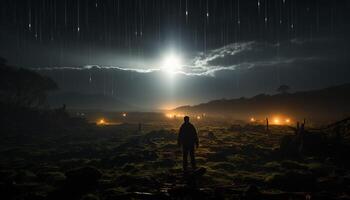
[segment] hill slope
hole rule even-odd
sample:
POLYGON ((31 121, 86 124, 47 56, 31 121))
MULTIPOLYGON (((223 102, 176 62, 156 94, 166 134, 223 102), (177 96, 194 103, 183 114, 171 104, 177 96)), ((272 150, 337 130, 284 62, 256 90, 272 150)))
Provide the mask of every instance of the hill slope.
POLYGON ((320 120, 328 120, 340 118, 350 115, 350 83, 342 85, 331 87, 325 89, 287 94, 267 95, 261 94, 251 98, 230 99, 216 100, 193 106, 184 106, 176 108, 174 111, 178 112, 193 113, 207 113, 213 115, 225 115, 239 119, 246 119, 251 116, 262 117, 281 114, 291 116, 295 118, 310 118, 320 120))

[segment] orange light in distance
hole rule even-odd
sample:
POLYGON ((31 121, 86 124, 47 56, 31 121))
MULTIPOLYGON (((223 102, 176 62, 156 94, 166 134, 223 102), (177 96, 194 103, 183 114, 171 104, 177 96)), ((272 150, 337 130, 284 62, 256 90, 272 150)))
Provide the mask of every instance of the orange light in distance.
POLYGON ((274 121, 275 124, 279 124, 280 122, 281 121, 277 118, 275 118, 274 121))
POLYGON ((253 117, 251 118, 250 119, 251 122, 255 122, 257 120, 253 117))
POLYGON ((96 123, 99 125, 105 125, 106 123, 107 122, 103 119, 101 119, 96 123))

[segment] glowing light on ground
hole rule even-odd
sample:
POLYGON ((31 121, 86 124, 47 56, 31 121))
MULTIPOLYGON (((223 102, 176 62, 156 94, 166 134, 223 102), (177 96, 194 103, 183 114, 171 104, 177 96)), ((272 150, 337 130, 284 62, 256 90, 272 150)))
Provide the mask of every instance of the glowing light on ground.
POLYGON ((186 116, 184 115, 186 114, 174 113, 165 113, 165 117, 169 118, 170 119, 180 119, 186 116))
POLYGON ((166 114, 166 117, 169 118, 174 118, 174 115, 172 114, 166 114))
POLYGON ((280 124, 280 119, 278 118, 274 118, 273 122, 275 122, 273 123, 277 125, 280 124))
POLYGON ((97 125, 105 125, 108 123, 104 120, 106 119, 101 118, 103 119, 101 119, 97 121, 97 125))
POLYGON ((251 118, 250 119, 251 122, 255 122, 257 120, 253 117, 251 118))
POLYGON ((272 120, 271 124, 276 125, 288 125, 292 122, 291 118, 284 116, 280 117, 282 116, 276 116, 272 118, 272 120))

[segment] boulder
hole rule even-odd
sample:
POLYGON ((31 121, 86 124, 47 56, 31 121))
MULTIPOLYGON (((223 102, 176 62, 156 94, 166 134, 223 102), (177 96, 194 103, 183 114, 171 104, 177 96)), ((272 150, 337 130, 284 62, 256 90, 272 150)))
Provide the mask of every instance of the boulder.
POLYGON ((66 178, 67 176, 66 184, 74 188, 83 188, 87 189, 93 187, 95 187, 97 184, 99 179, 101 178, 102 174, 99 170, 93 167, 80 167, 82 168, 77 168, 69 171, 65 173, 66 178))
POLYGON ((145 177, 129 175, 122 175, 118 177, 117 177, 115 181, 115 182, 118 186, 125 187, 147 188, 154 189, 159 188, 160 186, 160 184, 155 178, 151 177, 145 177))
POLYGON ((207 135, 208 139, 213 140, 217 139, 216 138, 215 134, 211 131, 210 132, 209 131, 207 135))
POLYGON ((82 200, 97 200, 101 199, 97 196, 93 194, 86 194, 88 195, 84 195, 81 199, 82 200))
POLYGON ((317 180, 315 176, 313 174, 309 173, 303 173, 296 171, 288 171, 285 173, 277 173, 273 174, 265 179, 266 183, 272 187, 280 189, 287 191, 296 192, 305 192, 314 191, 317 185, 317 180))
POLYGON ((260 200, 261 198, 261 194, 257 186, 253 185, 249 185, 244 192, 243 197, 243 199, 250 200, 260 200))

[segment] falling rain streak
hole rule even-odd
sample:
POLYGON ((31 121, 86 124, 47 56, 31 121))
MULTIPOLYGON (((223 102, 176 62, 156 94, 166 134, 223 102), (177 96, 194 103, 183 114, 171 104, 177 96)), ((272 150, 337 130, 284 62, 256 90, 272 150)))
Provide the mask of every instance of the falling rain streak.
MULTIPOLYGON (((199 57, 205 59, 210 57, 215 50, 228 49, 228 53, 218 54, 214 56, 223 57, 229 55, 225 59, 235 53, 230 47, 248 42, 253 42, 267 49, 274 49, 265 53, 278 63, 282 63, 285 59, 285 48, 294 48, 298 42, 315 41, 320 38, 327 41, 346 39, 349 35, 350 1, 342 0, 228 0, 0 0, 0 33, 14 38, 15 42, 8 42, 4 52, 13 47, 12 56, 19 66, 34 63, 39 63, 44 66, 29 66, 32 67, 71 67, 80 68, 84 65, 95 65, 102 66, 106 63, 122 68, 143 69, 161 69, 152 62, 157 59, 170 48, 182 54, 186 63, 181 71, 188 75, 187 70, 197 75, 203 71, 209 71, 216 67, 224 69, 245 63, 245 56, 235 56, 233 63, 219 63, 207 62, 202 66, 196 66, 192 61, 199 57), (29 57, 38 55, 32 63, 28 64, 29 57), (42 58, 45 62, 36 62, 42 58), (33 52, 24 51, 33 49, 33 52)), ((89 68, 82 79, 88 86, 90 91, 99 91, 106 95, 121 95, 120 77, 111 76, 107 71, 89 68), (98 71, 104 71, 103 77, 98 71), (98 89, 99 84, 104 87, 98 89)), ((235 80, 230 83, 239 94, 244 87, 244 77, 236 70, 229 79, 235 80)), ((272 73, 273 81, 278 84, 283 84, 283 66, 278 65, 273 68, 272 73)), ((62 70, 60 73, 62 86, 79 87, 69 82, 69 75, 62 70)), ((127 79, 132 82, 138 78, 131 72, 127 79)), ((342 47, 341 55, 347 56, 346 48, 342 47)))
POLYGON ((278 34, 278 39, 300 37, 306 35, 310 36, 321 33, 325 35, 339 31, 347 22, 344 12, 338 12, 348 5, 340 3, 336 4, 331 1, 313 1, 269 0, 244 1, 236 0, 207 0, 199 1, 179 0, 166 2, 159 0, 124 0, 104 1, 100 0, 88 1, 77 0, 73 1, 63 0, 28 0, 20 4, 15 1, 4 0, 0 4, 4 7, 12 9, 2 11, 1 24, 10 24, 21 32, 30 31, 22 34, 21 40, 25 40, 30 37, 41 42, 46 42, 57 39, 57 43, 65 43, 75 41, 91 45, 100 45, 119 48, 127 48, 132 53, 144 52, 148 41, 158 38, 159 43, 169 39, 174 40, 178 43, 185 43, 199 51, 204 51, 212 48, 229 44, 238 40, 260 39, 276 41, 278 34), (324 6, 320 10, 320 4, 328 4, 324 6), (219 43, 215 38, 222 38, 219 43), (336 18, 338 23, 333 23, 336 18))
POLYGON ((348 23, 348 13, 345 9, 350 7, 348 1, 322 1, 310 0, 306 1, 282 0, 176 0, 169 1, 157 0, 41 0, 2 0, 0 24, 11 28, 18 37, 17 47, 21 48, 28 41, 32 40, 40 44, 50 44, 58 46, 60 50, 60 59, 66 59, 65 49, 72 47, 88 49, 90 59, 94 50, 103 48, 121 50, 130 55, 136 55, 142 57, 150 53, 149 49, 161 48, 169 43, 176 44, 175 46, 189 51, 204 52, 236 42, 254 40, 267 41, 278 43, 282 40, 290 40, 294 38, 333 37, 343 36, 344 28, 348 23))

